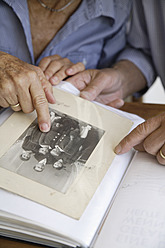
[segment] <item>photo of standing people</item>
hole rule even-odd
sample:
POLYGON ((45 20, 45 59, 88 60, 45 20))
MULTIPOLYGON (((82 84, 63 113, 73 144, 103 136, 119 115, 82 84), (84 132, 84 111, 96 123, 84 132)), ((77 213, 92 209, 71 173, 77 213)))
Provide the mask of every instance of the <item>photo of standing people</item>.
POLYGON ((37 119, 32 123, 10 148, 0 159, 0 166, 6 169, 51 188, 62 193, 66 193, 70 186, 74 181, 94 150, 104 133, 104 131, 94 126, 50 108, 51 126, 50 132, 44 133, 40 131, 37 124, 37 119))

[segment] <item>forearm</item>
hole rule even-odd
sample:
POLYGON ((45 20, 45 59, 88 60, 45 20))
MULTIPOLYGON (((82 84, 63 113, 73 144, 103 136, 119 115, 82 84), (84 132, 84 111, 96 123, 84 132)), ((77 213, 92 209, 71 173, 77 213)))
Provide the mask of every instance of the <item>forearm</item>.
POLYGON ((135 64, 128 60, 122 60, 118 62, 113 66, 113 67, 119 75, 119 76, 121 83, 121 87, 122 95, 123 99, 130 95, 131 95, 136 92, 140 91, 147 87, 147 82, 143 74, 135 64))

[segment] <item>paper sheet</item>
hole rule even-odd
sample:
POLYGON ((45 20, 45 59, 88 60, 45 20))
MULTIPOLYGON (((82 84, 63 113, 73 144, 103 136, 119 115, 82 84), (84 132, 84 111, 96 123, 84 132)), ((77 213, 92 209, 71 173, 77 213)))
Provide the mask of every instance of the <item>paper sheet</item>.
MULTIPOLYGON (((12 213, 21 217, 26 218, 44 227, 48 228, 65 236, 65 235, 76 241, 80 243, 85 247, 87 247, 90 245, 99 225, 101 224, 110 202, 118 185, 118 184, 122 177, 124 172, 132 158, 133 151, 130 152, 121 156, 116 156, 111 166, 104 177, 101 183, 97 189, 93 197, 88 205, 85 210, 79 221, 74 219, 36 203, 3 190, 0 191, 0 209, 7 212, 12 213), (89 215, 90 217, 90 223, 89 220, 89 215)), ((120 115, 128 118, 134 122, 133 128, 138 124, 144 120, 136 115, 129 114, 106 106, 104 107, 115 112, 120 115)), ((65 90, 69 88, 69 84, 62 82, 61 87, 65 90)), ((73 88, 71 85, 71 90, 73 93, 73 88)))
POLYGON ((97 248, 103 247, 128 248, 142 248, 140 247, 149 248, 161 248, 165 247, 165 171, 165 167, 158 163, 155 157, 144 152, 137 152, 132 161, 129 169, 122 183, 102 230, 101 234, 98 238, 94 247, 97 248))

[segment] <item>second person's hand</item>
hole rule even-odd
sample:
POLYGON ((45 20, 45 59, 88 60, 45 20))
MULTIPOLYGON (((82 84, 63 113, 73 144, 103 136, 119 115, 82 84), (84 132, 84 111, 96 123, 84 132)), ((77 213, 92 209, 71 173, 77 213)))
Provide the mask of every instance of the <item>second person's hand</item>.
POLYGON ((77 88, 80 90, 80 96, 85 99, 92 101, 94 100, 104 104, 107 104, 111 106, 116 107, 118 108, 122 106, 124 102, 123 102, 122 98, 123 98, 122 92, 121 81, 118 73, 112 68, 107 68, 109 69, 96 70, 98 69, 90 69, 80 73, 68 79, 67 81, 71 83, 77 88))
POLYGON ((123 139, 122 139, 120 143, 116 146, 115 151, 116 154, 122 154, 128 152, 131 148, 135 147, 134 148, 139 151, 144 151, 156 157, 159 163, 165 166, 165 117, 165 112, 163 113, 151 118, 139 125, 129 134, 123 139))
POLYGON ((39 65, 40 69, 41 68, 45 75, 47 79, 53 85, 57 85, 61 81, 65 79, 70 76, 74 75, 85 70, 85 67, 83 63, 79 62, 75 64, 71 62, 68 58, 62 58, 61 56, 57 55, 54 55, 43 58, 40 62, 39 65))
POLYGON ((146 86, 146 79, 138 68, 131 62, 127 60, 122 60, 115 64, 112 68, 100 69, 101 70, 93 69, 87 70, 67 79, 67 81, 71 83, 80 90, 80 95, 81 97, 91 101, 94 100, 111 106, 116 108, 120 108, 124 103, 124 99, 128 96, 135 92, 140 90, 146 86))

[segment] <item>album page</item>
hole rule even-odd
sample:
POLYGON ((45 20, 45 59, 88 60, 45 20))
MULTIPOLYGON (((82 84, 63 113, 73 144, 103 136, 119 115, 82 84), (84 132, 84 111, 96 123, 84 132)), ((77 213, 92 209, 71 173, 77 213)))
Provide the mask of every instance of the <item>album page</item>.
POLYGON ((36 112, 29 114, 25 114, 21 112, 15 112, 3 123, 0 129, 0 135, 1 139, 0 148, 0 187, 6 190, 34 201, 68 216, 78 220, 82 215, 110 166, 115 157, 114 148, 119 142, 130 130, 133 123, 132 121, 100 106, 64 91, 54 88, 54 94, 56 99, 56 103, 50 106, 51 128, 48 133, 43 133, 38 129, 36 112))

